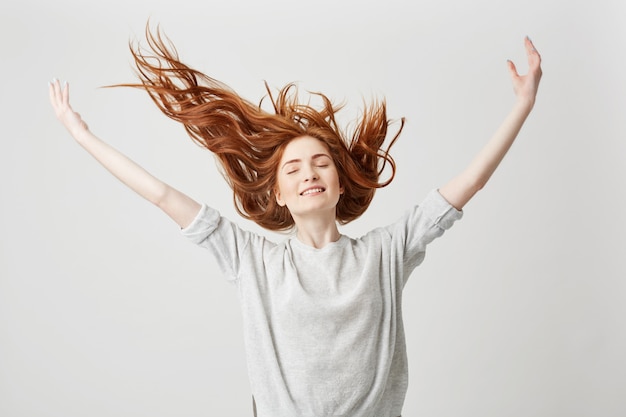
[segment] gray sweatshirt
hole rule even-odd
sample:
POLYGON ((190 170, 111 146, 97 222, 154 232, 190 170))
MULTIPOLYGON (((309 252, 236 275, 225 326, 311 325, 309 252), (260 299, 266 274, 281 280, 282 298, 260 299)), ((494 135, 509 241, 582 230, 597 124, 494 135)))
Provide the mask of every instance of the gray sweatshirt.
POLYGON ((181 232, 193 242, 210 250, 223 272, 237 287, 243 315, 244 337, 251 390, 256 402, 258 417, 398 417, 401 413, 408 382, 408 370, 401 310, 402 290, 411 272, 424 259, 426 246, 463 216, 434 189, 421 204, 408 211, 400 220, 388 226, 375 229, 358 239, 343 236, 319 250, 304 244, 293 236, 278 245, 256 234, 244 231, 204 204, 194 221, 181 232))

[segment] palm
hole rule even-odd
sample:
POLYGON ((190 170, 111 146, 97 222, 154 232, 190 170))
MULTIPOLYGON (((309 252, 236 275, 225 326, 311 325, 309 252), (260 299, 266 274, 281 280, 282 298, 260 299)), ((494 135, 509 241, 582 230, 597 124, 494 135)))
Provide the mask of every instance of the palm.
POLYGON ((57 117, 63 124, 73 135, 82 129, 87 129, 87 126, 78 113, 73 110, 69 102, 69 85, 66 83, 63 89, 58 80, 54 80, 49 86, 50 101, 57 117))
POLYGON ((512 61, 508 61, 509 70, 511 75, 514 91, 518 99, 526 101, 534 102, 542 74, 541 65, 541 57, 530 39, 526 37, 525 42, 525 46, 527 54, 529 67, 528 74, 524 75, 519 75, 515 65, 512 61))

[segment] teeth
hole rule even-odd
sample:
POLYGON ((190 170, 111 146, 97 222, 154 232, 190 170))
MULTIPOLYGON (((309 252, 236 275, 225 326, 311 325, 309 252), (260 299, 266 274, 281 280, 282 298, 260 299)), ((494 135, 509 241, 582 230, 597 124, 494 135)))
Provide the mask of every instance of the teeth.
POLYGON ((315 189, 310 189, 303 192, 302 195, 304 196, 310 194, 319 192, 323 192, 323 189, 321 188, 313 188, 315 189))

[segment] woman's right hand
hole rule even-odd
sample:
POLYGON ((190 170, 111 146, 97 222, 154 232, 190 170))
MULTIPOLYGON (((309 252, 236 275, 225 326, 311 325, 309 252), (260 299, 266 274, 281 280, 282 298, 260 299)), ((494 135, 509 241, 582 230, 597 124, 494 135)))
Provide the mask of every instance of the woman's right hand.
POLYGON ((81 132, 88 131, 88 127, 79 114, 73 110, 69 102, 69 85, 66 81, 63 87, 61 87, 59 80, 55 79, 49 83, 49 93, 51 103, 57 117, 76 140, 79 137, 81 132))
POLYGON ((183 228, 189 225, 200 210, 201 205, 186 195, 159 180, 119 151, 98 138, 89 131, 87 126, 78 113, 73 110, 69 102, 69 86, 66 82, 62 88, 59 81, 55 79, 49 84, 50 100, 57 117, 81 146, 97 160, 100 164, 131 189, 160 208, 183 228))

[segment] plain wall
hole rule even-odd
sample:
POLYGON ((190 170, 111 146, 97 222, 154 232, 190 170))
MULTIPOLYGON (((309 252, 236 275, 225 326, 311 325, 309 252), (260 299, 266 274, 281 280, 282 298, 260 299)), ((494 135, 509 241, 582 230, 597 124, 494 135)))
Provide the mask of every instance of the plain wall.
MULTIPOLYGON (((129 1, 85 2, 5 2, 0 6, 2 147, 0 154, 0 413, 2 417, 77 416, 251 416, 240 312, 234 287, 226 282, 208 253, 183 240, 175 223, 114 179, 72 140, 55 118, 48 101, 47 82, 54 77, 70 82, 74 107, 98 135, 168 183, 213 206, 248 230, 267 233, 236 216, 230 192, 209 153, 192 144, 181 126, 161 115, 143 91, 100 86, 135 81, 127 41, 142 38, 147 20, 160 25, 177 46, 182 60, 222 81, 256 103, 264 94, 264 79, 274 88, 295 80, 303 91, 321 91, 347 105, 341 120, 347 122, 357 115, 363 100, 386 97, 390 118, 407 117, 407 126, 393 150, 399 168, 393 184, 378 193, 367 214, 341 231, 355 237, 374 227, 386 225, 460 171, 486 142, 515 102, 505 61, 511 58, 526 72, 523 36, 530 35, 542 55, 544 74, 536 106, 515 144, 488 185, 466 206, 464 218, 429 248, 425 262, 414 272, 404 292, 404 313, 410 365, 410 383, 403 416, 626 416, 626 291, 625 240, 626 117, 626 7, 622 1, 376 1, 129 1)), ((278 242, 286 236, 266 233, 278 242)))

